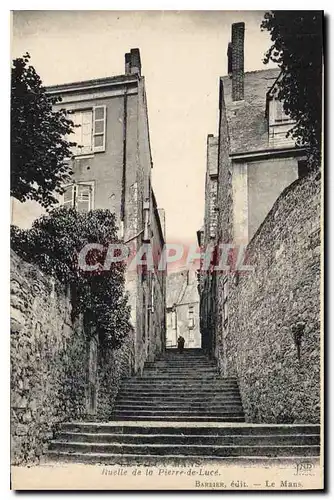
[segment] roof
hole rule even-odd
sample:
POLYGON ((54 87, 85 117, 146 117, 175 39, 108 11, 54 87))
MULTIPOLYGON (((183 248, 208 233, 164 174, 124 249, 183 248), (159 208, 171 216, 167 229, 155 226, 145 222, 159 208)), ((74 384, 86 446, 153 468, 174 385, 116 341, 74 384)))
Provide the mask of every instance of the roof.
POLYGON ((68 91, 77 91, 88 90, 98 88, 103 88, 113 86, 119 84, 123 84, 127 82, 133 83, 137 81, 139 77, 135 73, 130 75, 118 75, 114 76, 88 80, 72 82, 55 85, 47 86, 45 90, 49 93, 60 93, 68 91))
POLYGON ((155 194, 153 189, 152 187, 151 194, 152 192, 153 209, 156 220, 157 225, 160 236, 161 242, 164 242, 165 238, 164 231, 162 224, 160 215, 160 211, 165 209, 158 208, 157 205, 155 194))
POLYGON ((225 106, 228 123, 230 143, 230 154, 241 153, 264 150, 268 148, 268 126, 266 116, 266 108, 267 94, 277 79, 280 73, 280 69, 270 69, 248 72, 244 74, 244 100, 232 102, 231 78, 227 76, 221 78, 221 89, 224 93, 225 106))

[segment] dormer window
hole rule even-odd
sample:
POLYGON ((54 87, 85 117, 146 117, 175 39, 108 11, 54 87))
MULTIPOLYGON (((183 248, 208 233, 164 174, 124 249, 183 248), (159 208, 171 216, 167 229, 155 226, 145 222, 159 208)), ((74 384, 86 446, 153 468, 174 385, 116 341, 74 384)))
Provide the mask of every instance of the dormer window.
POLYGON ((267 106, 268 128, 268 134, 269 146, 274 148, 289 147, 296 145, 294 139, 290 136, 286 136, 293 126, 294 122, 284 109, 284 102, 278 98, 277 88, 273 88, 267 95, 267 106))
POLYGON ((289 115, 285 113, 283 101, 279 100, 276 96, 273 96, 269 102, 269 125, 275 125, 283 123, 292 122, 292 121, 289 115))

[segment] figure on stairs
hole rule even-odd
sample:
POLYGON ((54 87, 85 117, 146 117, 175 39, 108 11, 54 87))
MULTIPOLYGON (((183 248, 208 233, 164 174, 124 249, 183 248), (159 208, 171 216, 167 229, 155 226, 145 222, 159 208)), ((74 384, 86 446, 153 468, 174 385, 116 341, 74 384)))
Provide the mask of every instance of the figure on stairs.
POLYGON ((184 349, 185 339, 181 336, 179 336, 177 341, 178 349, 179 353, 182 354, 184 349))

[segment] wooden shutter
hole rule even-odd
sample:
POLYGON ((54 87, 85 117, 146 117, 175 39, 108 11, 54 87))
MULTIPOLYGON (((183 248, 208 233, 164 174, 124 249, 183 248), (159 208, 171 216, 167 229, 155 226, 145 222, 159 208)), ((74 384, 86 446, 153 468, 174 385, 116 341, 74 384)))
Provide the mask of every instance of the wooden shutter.
POLYGON ((67 207, 68 208, 72 208, 74 205, 74 185, 72 184, 65 187, 65 191, 63 194, 63 206, 67 207))
POLYGON ((86 212, 92 209, 92 186, 88 184, 77 184, 76 187, 76 206, 77 210, 82 212, 86 212))
POLYGON ((88 110, 81 113, 81 139, 80 143, 81 147, 81 154, 88 154, 92 152, 92 110, 88 110))
POLYGON ((106 135, 106 106, 104 105, 102 106, 97 106, 93 108, 93 152, 101 152, 105 151, 106 135))

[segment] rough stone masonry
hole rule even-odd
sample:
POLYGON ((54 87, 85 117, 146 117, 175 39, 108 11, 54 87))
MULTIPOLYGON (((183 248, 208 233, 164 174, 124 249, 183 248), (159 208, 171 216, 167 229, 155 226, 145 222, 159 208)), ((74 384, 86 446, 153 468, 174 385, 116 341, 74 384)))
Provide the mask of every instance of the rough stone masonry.
MULTIPOLYGON (((26 263, 12 251, 11 256, 11 435, 12 465, 38 463, 57 424, 67 420, 84 419, 89 414, 88 380, 90 343, 84 330, 82 321, 79 317, 73 324, 71 317, 71 303, 69 291, 55 279, 42 273, 36 266, 26 263)), ((129 337, 118 351, 97 347, 96 380, 96 406, 94 416, 95 420, 104 419, 110 415, 122 376, 131 373, 133 364, 133 338, 129 337)))
POLYGON ((229 327, 226 335, 222 336, 217 350, 224 359, 225 368, 230 376, 237 375, 247 421, 273 423, 318 423, 320 419, 320 298, 321 276, 320 272, 321 256, 320 222, 321 212, 321 179, 313 175, 296 181, 286 188, 280 196, 247 247, 247 259, 254 269, 242 275, 230 277, 228 301, 229 327))

